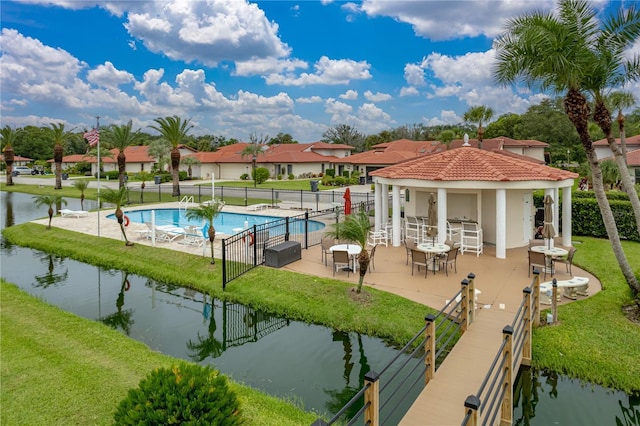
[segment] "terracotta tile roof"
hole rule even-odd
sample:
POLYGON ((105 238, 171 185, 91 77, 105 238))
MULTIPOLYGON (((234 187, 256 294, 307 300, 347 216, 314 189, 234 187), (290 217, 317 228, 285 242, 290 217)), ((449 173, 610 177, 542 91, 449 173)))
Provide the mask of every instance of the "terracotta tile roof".
MULTIPOLYGON (((148 146, 130 146, 125 148, 126 163, 155 163, 156 160, 152 157, 148 155, 148 146)), ((94 156, 90 156, 85 154, 75 154, 63 157, 63 162, 68 163, 86 162, 91 163, 96 163, 98 159, 94 156)), ((118 149, 112 149, 108 151, 112 152, 113 158, 106 157, 100 159, 105 163, 117 163, 118 149)), ((53 160, 48 160, 48 162, 53 162, 53 160)))
MULTIPOLYGON (((627 152, 627 162, 628 166, 635 167, 640 167, 640 148, 638 148, 627 152)), ((607 160, 614 160, 614 156, 610 156, 610 157, 603 158, 602 161, 607 160)))
POLYGON ((374 145, 371 150, 349 156, 344 158, 333 160, 332 163, 365 164, 377 164, 381 165, 386 164, 393 164, 445 149, 445 147, 437 141, 415 141, 404 139, 374 145))
POLYGON ((492 150, 492 152, 496 152, 497 153, 526 161, 529 161, 538 164, 545 164, 544 160, 539 160, 528 156, 517 154, 509 151, 501 150, 492 150))
MULTIPOLYGON (((32 158, 24 157, 17 155, 14 154, 14 162, 29 162, 34 160, 32 158)), ((4 154, 0 154, 0 161, 4 161, 4 154)))
POLYGON ((301 145, 310 145, 311 149, 336 150, 345 150, 343 149, 351 150, 355 149, 354 147, 349 145, 343 144, 335 144, 323 142, 319 141, 320 142, 315 142, 308 144, 298 144, 301 145))
MULTIPOLYGON (((627 146, 640 146, 640 134, 638 135, 627 137, 625 138, 625 142, 627 146)), ((608 142, 605 138, 600 140, 596 141, 593 142, 593 146, 608 146, 608 142)), ((616 138, 618 139, 615 139, 617 144, 620 145, 620 138, 616 138)))
MULTIPOLYGON (((507 147, 548 147, 549 144, 535 140, 517 140, 506 137, 496 137, 498 138, 483 139, 482 149, 491 150, 498 150, 507 147)), ((457 148, 462 147, 464 143, 464 139, 455 139, 450 143, 450 148, 457 148)), ((478 139, 469 139, 469 144, 473 147, 478 148, 478 139)))
POLYGON ((413 179, 437 181, 490 181, 501 182, 539 180, 554 181, 577 178, 578 174, 550 167, 499 152, 488 151, 470 147, 463 147, 421 157, 398 164, 374 171, 369 175, 395 179, 413 179))
MULTIPOLYGON (((338 144, 328 144, 321 142, 310 144, 285 144, 266 146, 263 154, 257 156, 256 163, 305 163, 328 162, 336 158, 335 156, 325 156, 313 151, 316 149, 354 149, 351 146, 338 144)), ((249 156, 242 157, 241 153, 249 143, 235 143, 237 144, 221 147, 217 152, 199 152, 192 155, 197 158, 203 163, 245 163, 250 164, 253 159, 249 156)))

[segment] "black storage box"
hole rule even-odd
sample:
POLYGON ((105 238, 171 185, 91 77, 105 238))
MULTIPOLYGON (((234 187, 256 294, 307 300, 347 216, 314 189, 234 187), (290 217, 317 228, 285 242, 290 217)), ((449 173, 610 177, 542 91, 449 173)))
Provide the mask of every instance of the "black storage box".
POLYGON ((287 241, 265 249, 265 265, 268 266, 278 268, 290 263, 301 259, 301 245, 299 242, 291 241, 287 241))

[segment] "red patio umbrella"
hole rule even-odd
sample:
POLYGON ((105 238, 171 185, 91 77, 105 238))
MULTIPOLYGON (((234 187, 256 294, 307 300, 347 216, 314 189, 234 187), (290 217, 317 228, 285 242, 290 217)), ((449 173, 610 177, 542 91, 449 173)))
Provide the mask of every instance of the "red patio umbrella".
POLYGON ((343 197, 345 201, 344 206, 344 214, 346 215, 350 215, 351 213, 351 203, 350 188, 347 187, 343 197))

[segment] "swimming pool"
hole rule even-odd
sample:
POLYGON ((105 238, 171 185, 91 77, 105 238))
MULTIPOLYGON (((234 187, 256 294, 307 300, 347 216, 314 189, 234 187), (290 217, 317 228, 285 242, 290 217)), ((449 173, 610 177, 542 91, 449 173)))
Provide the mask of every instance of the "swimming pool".
MULTIPOLYGON (((189 225, 196 226, 202 226, 203 222, 190 220, 186 219, 184 210, 174 209, 163 209, 145 210, 125 211, 125 216, 127 216, 131 222, 140 223, 151 222, 151 212, 155 210, 155 222, 157 226, 164 225, 172 225, 180 227, 184 227, 189 225)), ((255 215, 239 213, 224 212, 220 212, 214 221, 214 226, 217 232, 232 235, 237 233, 246 226, 251 227, 256 225, 283 219, 282 217, 255 215)), ((289 232, 295 234, 304 232, 304 221, 291 219, 290 222, 289 232)), ((308 232, 318 231, 325 227, 323 223, 313 220, 308 221, 308 232)), ((115 215, 111 214, 106 217, 115 220, 115 215)))

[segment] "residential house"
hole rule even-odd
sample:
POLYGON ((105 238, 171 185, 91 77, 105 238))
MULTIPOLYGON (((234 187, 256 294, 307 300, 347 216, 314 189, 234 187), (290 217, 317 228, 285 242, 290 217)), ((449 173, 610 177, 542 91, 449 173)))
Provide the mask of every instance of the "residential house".
MULTIPOLYGON (((610 148, 606 139, 602 139, 594 142, 593 143, 594 150, 598 159, 612 157, 612 153, 610 148)), ((626 137, 625 141, 627 152, 629 152, 640 149, 640 134, 634 136, 626 137)), ((617 146, 622 146, 619 138, 615 139, 617 146)))

